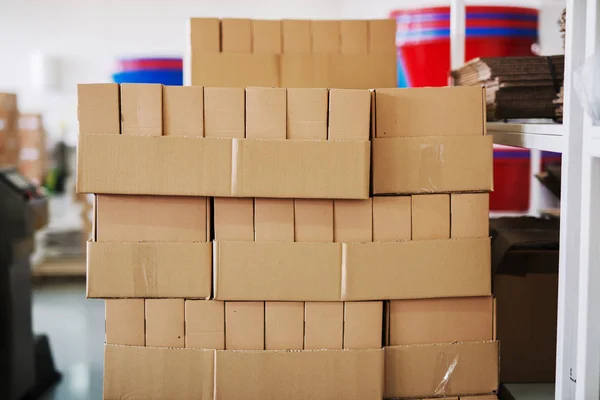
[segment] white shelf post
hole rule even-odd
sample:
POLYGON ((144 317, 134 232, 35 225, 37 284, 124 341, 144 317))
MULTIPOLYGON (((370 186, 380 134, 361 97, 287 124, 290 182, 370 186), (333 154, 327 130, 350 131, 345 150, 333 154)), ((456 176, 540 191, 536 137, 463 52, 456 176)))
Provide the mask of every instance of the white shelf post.
POLYGON ((466 9, 464 0, 451 0, 450 15, 450 34, 451 56, 451 70, 456 70, 464 64, 465 60, 466 21, 466 9))

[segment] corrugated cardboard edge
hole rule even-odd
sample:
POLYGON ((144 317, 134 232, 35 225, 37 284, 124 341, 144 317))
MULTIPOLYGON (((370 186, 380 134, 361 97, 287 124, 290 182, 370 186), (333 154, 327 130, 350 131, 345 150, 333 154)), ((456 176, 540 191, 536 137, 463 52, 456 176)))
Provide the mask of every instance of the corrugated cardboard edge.
MULTIPOLYGON (((87 245, 86 270, 87 274, 86 285, 86 298, 179 298, 202 299, 210 299, 212 295, 212 281, 211 277, 212 251, 210 242, 192 242, 188 243, 178 242, 97 242, 90 240, 87 245), (172 283, 167 289, 172 295, 164 295, 148 293, 139 294, 135 293, 135 281, 136 274, 135 265, 127 265, 132 269, 124 272, 120 265, 112 272, 121 271, 131 280, 131 289, 123 291, 115 290, 110 282, 103 281, 99 290, 94 283, 94 279, 98 275, 96 270, 97 264, 102 265, 103 261, 93 249, 99 246, 117 251, 117 247, 129 246, 133 249, 139 246, 149 247, 158 246, 164 247, 170 245, 185 246, 188 250, 193 247, 195 251, 200 251, 205 259, 194 260, 194 266, 186 266, 192 270, 198 268, 205 269, 209 276, 206 282, 197 282, 195 276, 190 276, 184 272, 183 275, 179 274, 181 279, 206 287, 194 288, 184 292, 179 292, 180 288, 177 282, 172 283)), ((147 285, 147 278, 145 269, 150 266, 144 264, 137 266, 143 270, 144 279, 147 285)), ((162 265, 163 270, 168 266, 162 265)), ((111 273, 107 274, 112 277, 111 273)))

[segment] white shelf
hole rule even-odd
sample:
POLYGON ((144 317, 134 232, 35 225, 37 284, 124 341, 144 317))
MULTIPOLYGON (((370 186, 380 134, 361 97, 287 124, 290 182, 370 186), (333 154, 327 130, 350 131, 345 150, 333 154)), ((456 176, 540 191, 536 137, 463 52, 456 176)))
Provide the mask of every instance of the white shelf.
POLYGON ((487 124, 488 134, 494 136, 494 143, 504 145, 556 152, 563 152, 564 146, 563 125, 551 123, 531 124, 508 123, 496 122, 491 122, 487 124))
POLYGON ((517 400, 555 400, 555 386, 553 383, 541 384, 529 383, 525 384, 521 383, 513 383, 511 384, 503 384, 504 388, 502 392, 506 391, 508 395, 502 397, 517 400))

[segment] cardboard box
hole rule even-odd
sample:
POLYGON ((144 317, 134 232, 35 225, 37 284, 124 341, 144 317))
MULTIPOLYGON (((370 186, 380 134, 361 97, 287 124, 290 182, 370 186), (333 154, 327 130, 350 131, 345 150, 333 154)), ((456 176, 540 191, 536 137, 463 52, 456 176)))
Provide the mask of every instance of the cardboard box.
POLYGON ((225 347, 229 350, 264 350, 265 344, 265 302, 225 302, 225 326, 226 330, 225 335, 225 347))
POLYGON ((342 350, 282 351, 217 351, 216 366, 215 395, 217 399, 230 400, 242 399, 247 400, 282 399, 298 400, 302 399, 321 400, 337 399, 354 400, 381 399, 383 395, 383 358, 382 349, 377 350, 342 350))
POLYGON ((484 191, 493 190, 493 176, 492 169, 493 163, 492 136, 455 136, 450 138, 446 137, 435 137, 376 139, 372 140, 373 150, 372 180, 373 194, 403 194, 484 191), (419 175, 413 172, 420 171, 419 175))
POLYGON ((184 299, 145 299, 146 321, 146 346, 151 347, 162 347, 181 348, 185 347, 184 299))
POLYGON ((134 394, 137 398, 152 399, 188 399, 213 400, 214 388, 214 382, 215 350, 160 348, 108 345, 104 349, 104 386, 103 395, 105 399, 121 399, 134 394))
POLYGON ((368 140, 370 129, 370 115, 371 93, 366 90, 331 89, 329 95, 329 129, 328 136, 329 140, 368 140))
POLYGON ((396 44, 395 40, 396 32, 396 19, 383 19, 379 20, 368 20, 369 53, 382 54, 388 54, 396 51, 396 44))
POLYGON ((145 346, 145 310, 144 299, 114 299, 105 301, 106 339, 106 344, 115 344, 137 346, 145 346))
POLYGON ((206 87, 204 90, 204 103, 205 137, 224 138, 245 138, 245 93, 243 88, 226 88, 206 87))
POLYGON ((314 89, 310 88, 292 89, 287 89, 287 138, 304 140, 307 139, 316 139, 327 140, 328 111, 328 97, 329 93, 327 89, 314 89))
POLYGON ((99 134, 114 134, 116 135, 121 133, 120 120, 120 105, 119 84, 80 84, 77 86, 78 98, 78 109, 79 133, 84 134, 92 133, 99 134))
POLYGON ((495 340, 494 325, 495 321, 494 310, 494 301, 492 296, 484 297, 449 298, 435 299, 395 300, 389 303, 389 345, 405 345, 435 343, 444 343, 495 340))
POLYGON ((372 197, 367 200, 334 200, 334 242, 371 242, 373 238, 373 222, 372 217, 373 213, 372 202, 372 197))
POLYGON ((215 240, 254 241, 254 200, 251 198, 214 198, 214 224, 215 240))
POLYGON ((303 199, 294 199, 294 238, 296 242, 333 242, 334 236, 334 205, 333 200, 303 199))
POLYGON ((489 236, 489 193, 467 193, 461 194, 457 193, 453 193, 450 198, 451 208, 451 238, 484 237, 489 236))
POLYGON ((216 18, 190 18, 190 29, 189 33, 190 41, 190 46, 192 53, 200 52, 205 53, 219 53, 221 49, 221 33, 220 20, 216 18))
POLYGON ((490 248, 489 239, 476 239, 359 243, 215 242, 214 259, 215 278, 214 297, 219 300, 318 301, 356 301, 421 298, 491 296, 490 248))
POLYGON ((493 288, 497 303, 497 335, 502 344, 501 349, 501 370, 500 377, 502 382, 529 383, 554 382, 555 378, 558 293, 559 247, 559 220, 547 220, 529 217, 520 218, 502 218, 490 220, 490 230, 492 234, 492 248, 493 288))
POLYGON ((497 396, 493 394, 488 394, 490 395, 469 396, 460 396, 460 399, 463 400, 497 400, 498 398, 497 396))
POLYGON ((223 18, 221 21, 221 51, 224 53, 252 53, 252 24, 250 19, 241 19, 223 18))
POLYGON ((191 52, 191 84, 195 86, 204 86, 238 88, 249 86, 272 87, 287 87, 280 84, 280 56, 276 54, 255 53, 251 54, 237 53, 219 53, 191 52), (241 64, 245 68, 240 68, 241 64))
POLYGON ((121 134, 126 135, 136 135, 159 136, 163 135, 162 104, 162 85, 158 84, 120 84, 120 96, 121 108, 120 112, 121 124, 121 134))
POLYGON ((212 276, 211 272, 212 256, 210 243, 124 242, 91 242, 87 242, 87 298, 173 298, 171 297, 204 299, 211 297, 212 276))
POLYGON ((304 302, 275 302, 267 301, 265 304, 265 350, 302 350, 304 347, 304 302))
POLYGON ((182 86, 163 86, 163 131, 165 136, 195 136, 200 137, 204 136, 204 96, 202 87, 182 86))
POLYGON ((383 302, 378 301, 372 302, 344 302, 344 332, 343 349, 378 349, 382 347, 383 307, 383 302))
POLYGON ((225 350, 225 311, 224 302, 203 300, 185 300, 185 348, 199 348, 225 350))
POLYGON ((433 195, 412 195, 412 240, 418 240, 445 239, 450 239, 450 195, 446 194, 437 194, 433 195))
POLYGON ((312 42, 312 53, 340 53, 340 24, 338 21, 326 20, 311 20, 312 42))
POLYGON ((344 302, 305 302, 305 322, 304 349, 343 349, 344 318, 344 302))
POLYGON ((227 139, 184 137, 150 137, 119 135, 89 135, 79 136, 77 187, 78 193, 105 193, 232 197, 307 198, 368 198, 369 192, 370 158, 370 141, 314 141, 227 139))
POLYGON ((368 45, 369 41, 368 36, 368 20, 343 20, 339 22, 340 42, 340 49, 342 54, 366 54, 368 51, 368 45))
POLYGON ((498 341, 489 341, 485 342, 471 342, 447 344, 434 344, 385 347, 385 385, 384 398, 407 398, 441 396, 451 396, 466 393, 489 393, 498 390, 498 341))
POLYGON ((375 93, 376 105, 375 109, 376 115, 376 138, 385 138, 423 136, 453 136, 484 135, 486 131, 486 109, 485 89, 479 86, 459 86, 461 87, 390 89, 377 89, 375 93))
POLYGON ((281 21, 277 20, 252 20, 252 52, 255 53, 280 54, 282 51, 282 46, 281 21))
POLYGON ((181 242, 206 242, 208 226, 207 219, 207 209, 208 205, 206 197, 156 196, 96 195, 96 218, 97 240, 101 242, 123 242, 146 241, 181 242))
POLYGON ((412 222, 411 216, 412 212, 411 196, 377 196, 372 198, 373 204, 373 241, 396 241, 411 240, 412 222))
POLYGON ((254 219, 255 223, 254 228, 254 240, 259 241, 273 241, 278 242, 285 241, 294 242, 294 199, 268 199, 256 198, 254 210, 255 212, 254 219))
POLYGON ((311 53, 311 25, 309 20, 281 20, 282 27, 283 53, 311 53))
POLYGON ((246 137, 255 139, 259 138, 266 139, 286 139, 286 89, 282 88, 258 88, 254 87, 246 89, 246 137))

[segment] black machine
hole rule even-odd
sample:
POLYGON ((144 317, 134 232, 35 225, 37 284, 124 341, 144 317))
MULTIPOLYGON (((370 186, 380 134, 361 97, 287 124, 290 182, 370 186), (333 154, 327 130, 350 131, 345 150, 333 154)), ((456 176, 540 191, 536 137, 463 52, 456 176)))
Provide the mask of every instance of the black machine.
POLYGON ((47 340, 43 337, 35 337, 32 330, 31 279, 30 257, 34 247, 34 232, 47 223, 47 201, 37 188, 13 168, 0 169, 0 370, 9 372, 0 374, 0 399, 13 400, 36 397, 47 387, 57 381, 60 376, 54 369, 47 340))

